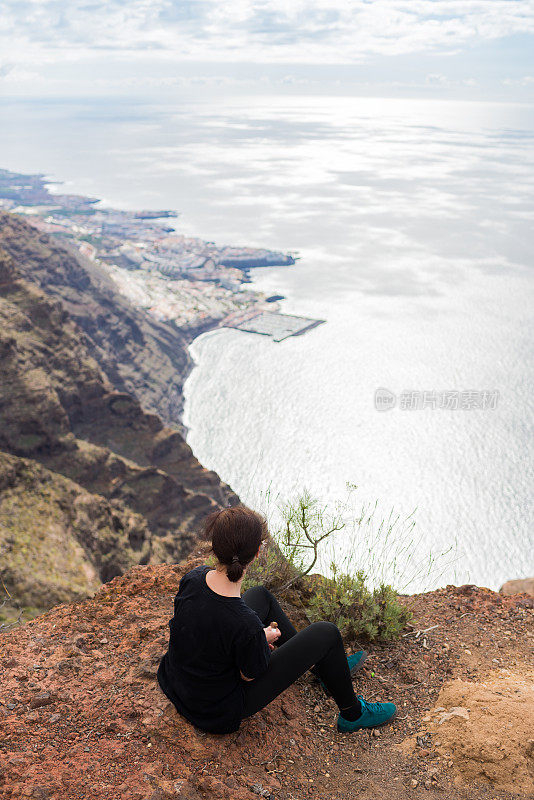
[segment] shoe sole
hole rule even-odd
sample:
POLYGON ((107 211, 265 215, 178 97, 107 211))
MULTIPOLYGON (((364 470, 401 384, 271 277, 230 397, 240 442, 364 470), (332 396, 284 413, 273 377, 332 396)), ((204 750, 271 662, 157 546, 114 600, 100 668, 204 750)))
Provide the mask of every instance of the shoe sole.
MULTIPOLYGON (((363 651, 363 655, 359 662, 350 669, 350 674, 352 678, 359 670, 367 659, 369 655, 368 651, 363 651)), ((324 686, 323 689, 327 697, 331 697, 331 693, 324 686)))
POLYGON ((343 733, 350 733, 369 730, 369 731, 378 728, 384 727, 395 721, 397 714, 395 713, 394 715, 384 722, 376 725, 370 726, 364 726, 352 729, 353 730, 343 730, 336 726, 338 732, 343 733))
POLYGON ((350 671, 351 678, 362 666, 367 659, 369 655, 367 651, 363 651, 363 655, 359 662, 355 665, 354 665, 350 671))

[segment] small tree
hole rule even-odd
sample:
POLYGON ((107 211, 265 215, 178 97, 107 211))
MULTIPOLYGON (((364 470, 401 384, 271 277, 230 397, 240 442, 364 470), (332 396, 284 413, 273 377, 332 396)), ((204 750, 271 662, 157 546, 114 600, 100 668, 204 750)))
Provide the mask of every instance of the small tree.
POLYGON ((320 504, 318 500, 312 496, 307 489, 296 500, 287 502, 281 509, 283 525, 276 538, 283 554, 295 568, 296 574, 287 581, 280 587, 280 591, 285 591, 297 580, 311 573, 317 562, 319 554, 319 547, 322 542, 344 528, 345 524, 341 514, 328 512, 327 507, 320 504))

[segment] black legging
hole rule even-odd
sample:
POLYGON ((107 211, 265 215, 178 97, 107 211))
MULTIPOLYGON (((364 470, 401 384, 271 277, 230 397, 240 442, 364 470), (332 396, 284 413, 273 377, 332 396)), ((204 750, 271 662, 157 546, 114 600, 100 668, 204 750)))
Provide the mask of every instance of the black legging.
POLYGON ((245 696, 244 717, 251 716, 264 707, 285 690, 307 671, 315 665, 314 673, 323 681, 340 709, 352 708, 359 702, 355 696, 341 634, 336 626, 329 622, 315 622, 300 632, 296 631, 272 593, 262 586, 256 586, 246 591, 242 597, 244 602, 257 613, 265 626, 276 620, 281 633, 276 649, 272 652, 268 668, 260 677, 248 682, 244 682, 245 696))

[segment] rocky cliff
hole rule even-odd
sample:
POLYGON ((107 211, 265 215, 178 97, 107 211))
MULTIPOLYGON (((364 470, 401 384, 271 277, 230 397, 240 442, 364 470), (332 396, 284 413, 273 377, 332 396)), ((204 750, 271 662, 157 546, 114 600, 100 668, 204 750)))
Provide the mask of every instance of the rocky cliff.
POLYGON ((121 324, 126 344, 122 352, 132 352, 131 370, 146 357, 145 372, 163 367, 163 355, 154 366, 150 354, 157 349, 154 336, 144 350, 152 330, 148 322, 144 329, 135 311, 107 296, 107 315, 88 299, 97 293, 88 274, 84 280, 83 264, 55 247, 17 218, 0 214, 1 243, 9 245, 10 253, 0 247, 0 439, 1 469, 7 476, 0 498, 0 545, 6 585, 13 597, 28 605, 47 608, 59 599, 67 599, 67 575, 74 576, 76 561, 84 561, 86 577, 72 581, 71 599, 95 587, 95 581, 107 580, 135 563, 177 561, 192 549, 201 518, 218 505, 238 501, 216 474, 201 467, 178 430, 166 427, 156 414, 145 411, 136 396, 119 390, 106 371, 107 367, 116 379, 119 361, 113 362, 112 340, 121 324), (25 486, 27 507, 39 510, 42 529, 51 553, 46 569, 33 545, 24 551, 37 525, 21 525, 20 516, 11 507, 23 506, 25 486), (66 496, 78 497, 78 507, 94 508, 93 524, 88 524, 92 514, 84 514, 84 522, 67 512, 59 521, 58 514, 66 496), (64 572, 61 580, 51 579, 50 565, 56 557, 58 567, 68 538, 73 568, 64 572), (94 339, 79 326, 94 314, 94 339), (73 288, 68 302, 58 296, 68 290, 67 277, 85 289, 73 288), (115 527, 115 544, 108 538, 106 515, 115 527), (59 286, 58 274, 62 275, 61 291, 44 292, 41 287, 59 286), (34 570, 35 586, 32 590, 27 570, 34 570), (77 322, 66 308, 78 308, 77 322), (91 538, 101 539, 100 545, 90 545, 91 538), (98 555, 99 549, 107 551, 105 559, 98 555), (47 499, 36 502, 43 492, 47 499), (30 561, 20 558, 25 551, 30 561), (135 330, 141 336, 135 344, 135 330))
POLYGON ((87 351, 97 362, 117 390, 135 395, 146 410, 157 413, 164 423, 180 429, 180 417, 183 403, 182 388, 191 366, 187 345, 196 331, 182 331, 170 323, 159 323, 132 305, 118 293, 114 284, 101 267, 73 250, 67 243, 62 244, 39 232, 20 217, 0 211, 0 247, 11 256, 21 277, 41 288, 48 297, 59 300, 69 316, 86 335, 85 344, 87 351))
POLYGON ((201 554, 182 565, 140 566, 102 586, 93 598, 70 605, 62 605, 0 637, 1 722, 0 795, 8 800, 25 797, 40 800, 250 800, 261 797, 277 800, 352 800, 358 797, 367 800, 507 800, 531 797, 534 783, 532 725, 534 714, 532 691, 533 600, 525 596, 506 597, 478 587, 453 587, 406 599, 415 613, 413 626, 397 643, 369 647, 370 657, 356 679, 357 692, 369 699, 392 699, 398 704, 398 720, 381 731, 342 735, 335 730, 336 709, 308 675, 230 736, 202 734, 178 715, 159 689, 154 673, 165 650, 174 595, 184 572, 202 562, 201 554))
POLYGON ((109 500, 85 490, 79 485, 29 459, 22 459, 0 452, 0 559, 2 580, 13 596, 24 601, 32 609, 42 609, 74 599, 81 599, 94 593, 104 581, 124 572, 134 564, 147 561, 151 552, 151 534, 145 519, 127 508, 120 500, 109 500))

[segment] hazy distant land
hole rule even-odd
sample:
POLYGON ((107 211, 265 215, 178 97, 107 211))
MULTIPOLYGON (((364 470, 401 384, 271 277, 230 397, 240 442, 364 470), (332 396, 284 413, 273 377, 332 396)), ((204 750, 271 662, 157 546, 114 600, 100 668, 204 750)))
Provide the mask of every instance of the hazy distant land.
POLYGON ((54 184, 42 174, 22 174, 0 169, 0 208, 23 215, 37 229, 75 246, 82 255, 105 266, 120 291, 135 305, 143 308, 157 319, 172 321, 181 327, 195 330, 230 321, 235 326, 245 311, 245 315, 276 312, 279 296, 269 297, 262 293, 243 289, 243 284, 250 282, 248 269, 266 266, 291 265, 295 263, 295 255, 244 246, 222 246, 194 237, 185 237, 163 221, 179 215, 173 211, 127 211, 101 207, 97 199, 80 195, 53 193, 48 188, 54 184))

